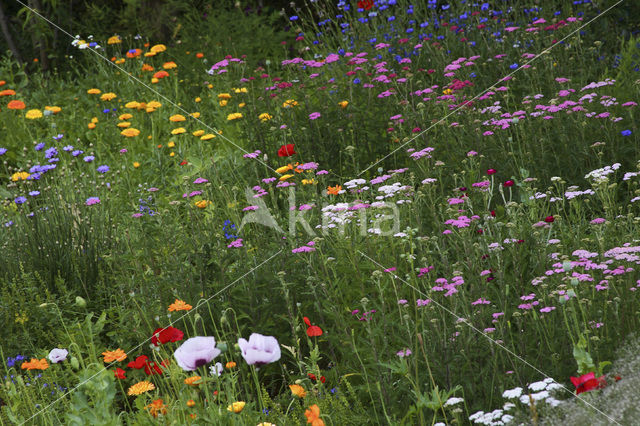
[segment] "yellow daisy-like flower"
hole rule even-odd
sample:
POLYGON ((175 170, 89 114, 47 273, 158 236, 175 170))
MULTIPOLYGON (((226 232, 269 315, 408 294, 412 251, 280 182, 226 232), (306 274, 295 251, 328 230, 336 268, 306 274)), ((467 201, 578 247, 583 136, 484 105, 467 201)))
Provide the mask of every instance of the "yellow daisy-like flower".
POLYGON ((183 301, 179 299, 176 299, 175 302, 170 305, 169 305, 168 309, 170 312, 177 311, 188 311, 192 309, 192 306, 183 301))
POLYGON ((132 128, 128 128, 122 131, 121 134, 122 135, 126 137, 134 137, 139 135, 140 133, 141 132, 137 129, 130 127, 132 128))
POLYGON ((279 179, 279 181, 283 181, 288 179, 294 176, 295 175, 290 174, 286 174, 282 176, 279 179))
POLYGON ((290 108, 298 105, 298 102, 292 99, 288 99, 290 100, 286 100, 283 104, 283 107, 286 108, 290 108))
POLYGON ((235 93, 248 93, 248 89, 243 87, 244 88, 235 88, 233 89, 235 93))
POLYGON ((136 101, 130 101, 125 104, 125 108, 136 109, 138 108, 140 104, 136 101))
POLYGON ((177 68, 177 64, 175 62, 171 61, 164 63, 162 67, 166 70, 177 68))
POLYGON ((190 116, 192 116, 194 118, 199 118, 201 114, 199 113, 201 112, 193 112, 195 113, 191 113, 190 116))
POLYGON ((162 44, 157 44, 159 45, 155 45, 149 50, 152 52, 157 53, 166 51, 166 46, 162 44))
POLYGON ((231 99, 231 95, 228 93, 222 93, 218 94, 218 99, 227 99, 225 100, 231 99))
POLYGON ((192 135, 198 137, 202 136, 205 132, 204 130, 197 130, 193 132, 192 131, 192 135))
POLYGON ((316 184, 316 181, 313 179, 302 179, 302 181, 301 181, 303 185, 316 184))
POLYGON ((108 38, 107 42, 109 45, 114 44, 118 44, 122 42, 122 38, 118 35, 115 35, 108 38))
POLYGON ((170 116, 169 120, 172 122, 179 122, 186 121, 186 119, 183 115, 179 114, 175 114, 175 115, 170 116))
POLYGON ((267 422, 262 422, 257 425, 258 426, 276 426, 275 424, 267 422))
POLYGON ((176 156, 175 155, 175 152, 171 152, 169 155, 172 157, 176 156))
POLYGON ((95 88, 90 88, 92 89, 88 89, 87 92, 89 94, 99 94, 102 92, 99 89, 95 88))
POLYGON ((28 111, 25 116, 28 119, 37 119, 43 117, 43 112, 38 109, 32 109, 28 111))
POLYGON ((92 123, 88 123, 87 127, 90 129, 95 129, 96 125, 95 123, 91 122, 92 123))
POLYGON ((61 107, 57 106, 45 106, 45 110, 50 111, 55 114, 57 114, 61 111, 61 107))
POLYGON ((156 56, 156 52, 146 52, 145 54, 144 52, 144 57, 151 57, 156 56))
POLYGON ((133 117, 133 115, 128 113, 124 113, 126 114, 122 114, 119 116, 119 120, 123 120, 124 121, 128 120, 133 117))
POLYGON ((345 100, 346 101, 342 101, 337 104, 344 109, 345 108, 348 106, 349 102, 345 100))
POLYGON ((149 113, 156 111, 156 108, 152 107, 147 106, 149 107, 146 108, 146 112, 149 113))
POLYGON ((293 166, 290 164, 288 164, 288 165, 280 167, 281 168, 276 169, 276 173, 281 174, 293 169, 293 166))
POLYGON ((133 165, 134 168, 136 168, 140 167, 140 163, 138 162, 134 162, 133 165))
POLYGON ((98 119, 97 117, 93 117, 91 120, 91 123, 98 123, 98 119))
POLYGON ((103 361, 106 363, 110 363, 116 361, 122 361, 127 358, 127 354, 121 349, 119 348, 113 351, 106 351, 102 353, 103 357, 104 357, 103 361))
POLYGON ((263 122, 264 122, 268 121, 272 119, 272 116, 270 114, 266 113, 261 113, 258 118, 263 122))
POLYGON ((23 171, 21 172, 17 172, 12 175, 11 178, 12 181, 15 182, 19 180, 25 180, 31 175, 28 173, 23 171))
POLYGON ((242 108, 247 104, 243 102, 238 105, 241 109, 242 108))
POLYGON ((246 404, 244 401, 237 401, 228 406, 227 409, 229 411, 237 414, 241 412, 244 408, 246 404))
POLYGON ((202 136, 199 139, 204 141, 209 140, 215 138, 216 136, 212 134, 206 134, 202 136))
POLYGON ((235 368, 237 366, 236 362, 232 361, 228 362, 225 365, 226 368, 229 369, 235 368))
POLYGON ((306 392, 304 388, 301 386, 297 384, 291 384, 293 385, 289 385, 289 387, 293 395, 297 396, 299 398, 303 398, 306 396, 306 392))
POLYGON ((194 205, 199 208, 202 209, 206 208, 207 206, 211 204, 211 201, 207 200, 199 200, 201 201, 194 202, 194 205))
POLYGON ((227 120, 229 121, 241 118, 243 117, 241 113, 232 113, 227 116, 227 120))
POLYGON ((160 102, 156 101, 152 101, 148 103, 147 102, 146 106, 152 108, 159 108, 163 105, 160 102))
POLYGON ((110 101, 116 98, 117 96, 116 94, 112 92, 108 92, 101 95, 100 99, 103 101, 110 101))
POLYGON ((184 380, 184 383, 191 386, 195 386, 199 385, 202 378, 201 379, 201 376, 194 375, 196 376, 189 377, 184 380))
POLYGON ((201 102, 201 98, 199 97, 197 97, 193 100, 197 103, 201 102))
POLYGON ((139 395, 155 389, 155 385, 152 383, 148 381, 140 381, 129 388, 127 392, 128 395, 139 395))
POLYGON ((155 84, 159 82, 159 79, 155 77, 152 77, 151 82, 153 84, 155 84))
POLYGON ((223 99, 224 100, 220 100, 219 103, 220 106, 223 107, 227 105, 228 101, 223 99))
POLYGON ((167 411, 167 406, 164 404, 162 399, 156 399, 149 404, 145 406, 145 409, 149 410, 149 412, 154 418, 158 416, 158 414, 166 415, 167 411))
POLYGON ((171 148, 175 147, 175 142, 171 141, 166 145, 170 148, 171 148))
POLYGON ((116 64, 121 64, 125 63, 125 59, 123 58, 121 58, 115 61, 116 64))
POLYGON ((173 129, 171 132, 172 135, 176 135, 185 133, 186 131, 187 130, 182 127, 178 127, 180 128, 173 129))
POLYGON ((132 123, 124 121, 126 122, 121 122, 117 124, 117 127, 122 128, 126 128, 131 126, 131 124, 132 123))
POLYGON ((453 93, 452 89, 448 89, 450 88, 443 90, 443 94, 445 95, 449 95, 453 93))

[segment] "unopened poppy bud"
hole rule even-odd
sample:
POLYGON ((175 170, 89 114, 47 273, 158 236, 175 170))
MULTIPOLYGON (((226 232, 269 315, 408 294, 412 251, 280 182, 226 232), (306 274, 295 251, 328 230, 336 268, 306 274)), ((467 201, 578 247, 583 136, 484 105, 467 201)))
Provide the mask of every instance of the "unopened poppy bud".
POLYGON ((83 298, 79 296, 78 295, 75 299, 75 302, 78 307, 82 308, 86 307, 86 300, 83 298))
POLYGON ((563 261, 562 265, 564 272, 568 272, 572 269, 572 265, 571 261, 566 260, 564 261, 563 261))
POLYGON ((222 353, 226 352, 228 350, 228 346, 226 342, 218 342, 217 346, 216 346, 221 352, 222 353))
POLYGON ((74 370, 78 370, 79 368, 79 363, 78 359, 74 356, 70 358, 70 364, 74 370))

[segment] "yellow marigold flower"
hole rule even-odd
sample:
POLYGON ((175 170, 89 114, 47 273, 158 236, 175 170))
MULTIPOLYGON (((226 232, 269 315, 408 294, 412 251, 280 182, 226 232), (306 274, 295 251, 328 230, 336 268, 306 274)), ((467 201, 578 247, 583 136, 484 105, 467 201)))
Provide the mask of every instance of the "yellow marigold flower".
POLYGON ((117 127, 122 128, 126 128, 131 126, 131 124, 132 123, 124 121, 126 122, 121 122, 117 124, 117 127))
POLYGON ((346 101, 342 101, 337 104, 344 109, 345 108, 348 106, 349 102, 345 100, 346 101))
POLYGON ((29 173, 22 171, 21 172, 17 172, 15 173, 11 176, 11 180, 15 182, 19 180, 26 180, 30 175, 29 173))
POLYGON ((143 64, 141 68, 141 69, 143 72, 147 72, 154 71, 154 67, 148 64, 144 63, 143 64))
POLYGON ((236 362, 230 361, 231 362, 227 362, 225 366, 227 369, 231 369, 236 367, 236 362))
POLYGON ((275 424, 267 422, 262 422, 257 425, 258 426, 276 426, 275 424))
POLYGON ((121 64, 125 63, 125 59, 123 58, 121 58, 115 61, 116 64, 121 64))
POLYGON ((286 174, 282 176, 279 179, 279 181, 283 181, 288 179, 294 176, 295 175, 290 174, 286 174))
POLYGON ((43 358, 39 360, 35 358, 31 358, 30 362, 25 362, 21 364, 21 369, 34 370, 46 370, 50 366, 45 358, 43 358))
POLYGON ((147 108, 147 103, 143 102, 141 102, 137 104, 136 108, 139 110, 143 110, 147 108))
POLYGON ((227 409, 229 411, 237 414, 241 412, 246 404, 244 401, 237 401, 228 406, 227 409))
POLYGON ((116 361, 122 361, 127 358, 127 354, 121 349, 119 348, 113 351, 106 351, 101 354, 104 356, 104 362, 106 363, 110 363, 116 361))
POLYGON ((45 110, 47 110, 53 112, 54 114, 58 114, 61 110, 61 107, 57 106, 45 106, 45 110))
POLYGON ((149 413, 155 418, 160 414, 164 415, 167 413, 167 409, 165 404, 164 404, 162 399, 156 399, 149 404, 145 406, 145 409, 149 410, 149 413))
POLYGON ((38 109, 32 109, 28 111, 25 116, 28 119, 37 119, 43 117, 43 112, 38 109))
POLYGON ((163 52, 166 50, 166 46, 162 44, 158 44, 151 47, 150 51, 156 53, 163 52))
POLYGON ((206 134, 202 136, 199 139, 204 141, 209 140, 215 138, 215 135, 211 134, 206 134))
POLYGON ((302 179, 302 181, 301 181, 303 185, 314 184, 317 182, 313 179, 302 179))
POLYGON ((176 299, 175 302, 170 305, 169 305, 168 309, 170 312, 177 311, 188 311, 192 309, 192 306, 179 299, 176 299))
POLYGON ((179 122, 186 121, 186 119, 183 115, 179 114, 175 114, 175 115, 170 116, 169 120, 172 122, 179 122))
POLYGON ((449 95, 453 93, 452 89, 448 89, 450 88, 443 90, 443 94, 445 95, 449 95))
POLYGON ((128 395, 139 395, 155 389, 155 388, 154 384, 148 381, 140 381, 129 388, 127 392, 128 395))
POLYGON ((276 169, 276 173, 281 174, 293 169, 293 166, 290 164, 288 164, 288 165, 280 167, 281 168, 276 169))
POLYGON ((154 52, 146 52, 144 55, 144 57, 151 57, 156 56, 156 53, 154 52))
POLYGON ((186 132, 186 129, 179 127, 180 128, 173 129, 171 132, 172 135, 176 135, 181 134, 186 132))
POLYGON ((98 123, 98 119, 97 117, 93 117, 91 120, 91 123, 98 123))
POLYGON ((159 108, 163 105, 160 102, 156 101, 152 101, 146 104, 147 107, 155 108, 159 108))
POLYGON ((128 120, 133 117, 133 115, 128 113, 126 113, 119 116, 119 120, 123 120, 124 121, 128 120))
POLYGON ((197 130, 193 132, 192 135, 198 137, 202 136, 205 132, 204 130, 197 130))
POLYGON ((283 107, 286 108, 290 108, 298 105, 298 102, 292 99, 288 99, 290 100, 286 100, 283 104, 283 107))
POLYGON ((136 168, 140 167, 140 163, 136 161, 136 162, 133 163, 133 167, 136 168))
POLYGON ((241 109, 242 108, 247 104, 243 102, 238 105, 241 109))
POLYGON ((155 84, 159 82, 159 79, 155 77, 152 77, 151 82, 153 84, 155 84))
POLYGON ((163 68, 166 70, 177 68, 177 64, 175 62, 171 61, 167 62, 166 61, 163 65, 163 68))
POLYGON ((262 121, 265 122, 272 119, 272 116, 270 114, 266 113, 261 113, 258 118, 262 121))
POLYGON ((227 105, 228 101, 223 99, 224 100, 220 100, 219 103, 220 106, 223 107, 227 105))
POLYGON ((107 42, 109 45, 113 44, 117 44, 122 42, 122 38, 118 35, 115 35, 108 38, 107 42))
POLYGON ((227 116, 227 120, 229 121, 241 118, 243 117, 241 113, 232 113, 227 116))
POLYGON ((133 128, 127 128, 121 132, 121 136, 122 135, 126 137, 134 137, 139 135, 140 133, 141 132, 137 129, 133 128))
POLYGON ((151 107, 147 107, 146 110, 147 113, 150 113, 156 111, 156 108, 151 107))
POLYGON ((195 406, 196 404, 194 400, 192 399, 191 399, 186 402, 186 404, 189 408, 190 406, 190 408, 195 406))
POLYGON ((125 108, 135 109, 138 108, 139 104, 139 102, 135 101, 130 101, 125 104, 125 108))
POLYGON ((197 103, 201 102, 201 98, 200 97, 196 97, 194 101, 197 103))
POLYGON ((227 99, 225 100, 231 99, 231 95, 228 93, 221 93, 217 95, 218 99, 227 99))
POLYGON ((90 124, 89 122, 87 127, 90 129, 95 129, 96 125, 95 123, 91 122, 90 124))
POLYGON ((201 376, 195 375, 196 376, 189 377, 184 380, 184 383, 191 386, 196 386, 200 384, 199 381, 202 379, 201 376))
POLYGON ((289 385, 291 391, 293 395, 297 396, 299 398, 303 398, 306 396, 306 392, 304 388, 301 386, 297 384, 291 384, 293 385, 289 385))
POLYGON ((170 148, 171 148, 175 147, 175 142, 171 141, 166 145, 170 148))
POLYGON ((100 99, 103 101, 110 101, 116 98, 117 96, 115 93, 109 92, 101 95, 100 99))
POLYGON ((90 88, 92 89, 88 89, 87 92, 89 94, 99 94, 102 92, 99 89, 95 88, 90 88))
POLYGON ((169 155, 172 157, 176 156, 175 155, 175 152, 171 152, 169 155))
POLYGON ((192 116, 194 118, 199 118, 201 114, 199 113, 201 112, 193 112, 195 113, 191 113, 190 116, 192 116))
POLYGON ((211 201, 205 200, 199 200, 201 201, 194 202, 194 205, 199 208, 202 209, 206 208, 210 203, 211 205, 211 201))

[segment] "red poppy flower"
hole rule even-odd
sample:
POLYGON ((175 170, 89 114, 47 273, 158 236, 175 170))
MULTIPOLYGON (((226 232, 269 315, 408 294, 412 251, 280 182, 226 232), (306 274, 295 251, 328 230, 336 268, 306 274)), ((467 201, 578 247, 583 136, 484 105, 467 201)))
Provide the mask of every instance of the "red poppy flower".
POLYGON ((153 335, 151 341, 155 346, 159 346, 159 343, 164 344, 170 342, 176 342, 182 340, 184 333, 180 330, 176 328, 170 326, 166 328, 159 328, 155 330, 153 335))
POLYGON ((325 376, 321 376, 320 381, 322 382, 320 383, 325 383, 326 379, 325 376))
MULTIPOLYGON (((146 363, 144 367, 145 373, 148 375, 152 375, 156 374, 161 375, 163 372, 161 368, 159 367, 157 363, 153 362, 149 363, 146 363)), ((162 364, 163 367, 164 362, 164 360, 162 364)))
POLYGON ((598 378, 595 378, 595 372, 591 372, 578 377, 569 377, 576 388, 576 394, 578 394, 596 389, 600 389, 606 386, 606 382, 604 378, 604 375, 598 378))
POLYGON ((359 0, 357 4, 358 8, 360 8, 366 10, 370 10, 372 7, 374 3, 373 0, 359 0))
POLYGON ((181 166, 187 165, 189 163, 185 160, 181 162, 180 165, 181 166))
POLYGON ((278 151, 278 156, 281 157, 287 157, 296 154, 294 150, 294 144, 285 144, 287 145, 282 145, 278 151))
POLYGON ((135 360, 128 363, 127 366, 129 368, 139 369, 143 368, 147 364, 148 358, 148 357, 144 355, 139 355, 135 360))
POLYGON ((548 216, 543 220, 547 223, 553 223, 554 221, 554 217, 552 216, 548 216))
POLYGON ((116 378, 121 379, 121 380, 126 378, 125 374, 125 370, 124 370, 120 368, 116 368, 114 371, 114 374, 116 378))
POLYGON ((310 337, 317 337, 323 334, 323 332, 321 328, 320 327, 315 325, 311 325, 311 324, 310 320, 306 317, 302 318, 307 326, 308 326, 307 331, 307 335, 310 337))
POLYGON ((316 378, 315 374, 311 373, 308 373, 308 376, 311 380, 316 381, 316 378))

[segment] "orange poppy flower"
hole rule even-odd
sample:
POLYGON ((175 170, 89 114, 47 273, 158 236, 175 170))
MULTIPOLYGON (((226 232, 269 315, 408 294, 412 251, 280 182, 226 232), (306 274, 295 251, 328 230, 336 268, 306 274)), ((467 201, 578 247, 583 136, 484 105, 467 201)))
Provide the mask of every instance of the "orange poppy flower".
POLYGON ((10 89, 7 89, 0 91, 0 96, 11 96, 16 94, 16 92, 14 90, 10 89))
POLYGON ((39 360, 35 358, 33 358, 28 362, 24 362, 21 366, 22 369, 33 370, 46 370, 49 366, 49 365, 45 358, 39 360))
POLYGON ((8 103, 7 108, 10 109, 21 110, 26 108, 26 107, 25 103, 19 100, 13 100, 8 103))
POLYGON ((337 185, 333 187, 329 186, 327 189, 327 193, 331 195, 338 195, 342 188, 340 185, 337 185))

